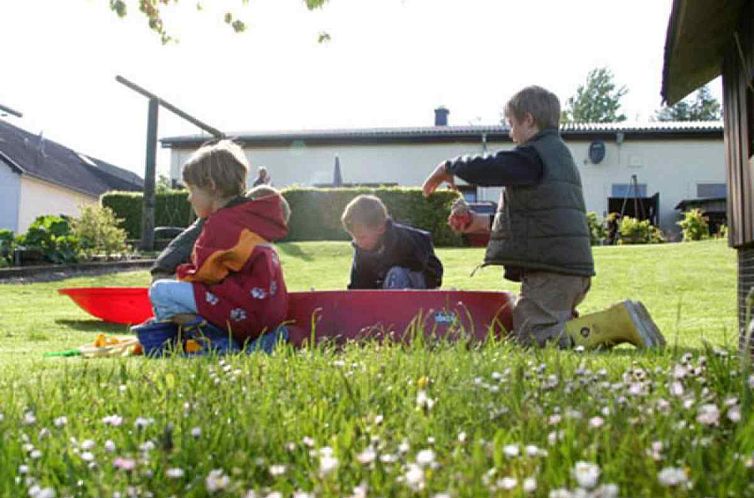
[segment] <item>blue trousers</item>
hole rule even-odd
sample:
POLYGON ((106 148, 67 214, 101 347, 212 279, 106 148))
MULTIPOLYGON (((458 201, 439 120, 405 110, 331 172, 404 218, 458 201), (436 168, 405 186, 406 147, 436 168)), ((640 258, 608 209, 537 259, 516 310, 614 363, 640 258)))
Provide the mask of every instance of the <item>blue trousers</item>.
POLYGON ((190 282, 181 282, 170 279, 161 279, 154 282, 149 290, 149 295, 155 315, 155 319, 159 321, 167 320, 178 314, 197 314, 197 306, 194 295, 193 286, 190 282))
POLYGON ((426 280, 424 274, 421 272, 412 271, 405 267, 393 266, 387 273, 383 285, 383 289, 426 289, 426 280))

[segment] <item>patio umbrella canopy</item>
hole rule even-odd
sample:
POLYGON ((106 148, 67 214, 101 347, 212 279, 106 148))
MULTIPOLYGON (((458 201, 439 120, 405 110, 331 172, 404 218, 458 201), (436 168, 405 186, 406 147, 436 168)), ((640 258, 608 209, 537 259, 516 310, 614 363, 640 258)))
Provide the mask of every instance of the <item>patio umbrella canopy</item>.
POLYGON ((340 164, 339 158, 336 154, 335 159, 334 167, 333 182, 333 187, 340 187, 343 185, 343 181, 340 164))

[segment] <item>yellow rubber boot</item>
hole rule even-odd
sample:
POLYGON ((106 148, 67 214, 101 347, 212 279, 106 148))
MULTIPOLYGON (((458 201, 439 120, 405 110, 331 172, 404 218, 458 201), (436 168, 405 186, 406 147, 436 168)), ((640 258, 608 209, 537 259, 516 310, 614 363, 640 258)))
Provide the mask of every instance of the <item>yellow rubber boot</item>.
POLYGON ((628 342, 639 348, 661 348, 665 346, 665 340, 643 304, 638 301, 627 300, 616 304, 605 310, 574 319, 566 322, 565 331, 576 346, 583 346, 589 349, 610 347, 621 343, 628 342))

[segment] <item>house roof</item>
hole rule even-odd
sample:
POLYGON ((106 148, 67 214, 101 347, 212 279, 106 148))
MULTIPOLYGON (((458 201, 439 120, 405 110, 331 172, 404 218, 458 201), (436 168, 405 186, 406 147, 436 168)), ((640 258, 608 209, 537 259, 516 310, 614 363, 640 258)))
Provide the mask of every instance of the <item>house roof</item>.
POLYGON ((0 162, 7 164, 16 173, 33 177, 88 195, 97 196, 109 190, 121 190, 134 191, 143 189, 143 180, 136 174, 108 163, 72 150, 53 141, 45 139, 40 135, 35 135, 0 119, 0 162))
POLYGON ((683 199, 673 209, 685 211, 689 208, 699 208, 704 211, 725 212, 726 210, 727 197, 714 197, 710 198, 705 198, 683 199))
POLYGON ((667 30, 664 59, 662 94, 664 100, 670 105, 674 104, 721 73, 721 64, 726 47, 734 40, 734 34, 745 0, 674 0, 667 30))
MULTIPOLYGON (((322 145, 329 144, 401 143, 471 142, 490 141, 510 141, 508 127, 500 125, 490 126, 449 126, 308 130, 290 130, 228 133, 227 136, 244 145, 261 145, 270 146, 291 145, 295 146, 297 142, 322 145)), ((561 126, 560 131, 564 139, 587 140, 613 138, 620 132, 627 138, 649 139, 666 138, 721 138, 723 131, 722 121, 707 122, 587 123, 571 123, 561 126)), ((169 148, 196 148, 211 137, 204 135, 187 135, 164 138, 160 140, 163 146, 169 148)))

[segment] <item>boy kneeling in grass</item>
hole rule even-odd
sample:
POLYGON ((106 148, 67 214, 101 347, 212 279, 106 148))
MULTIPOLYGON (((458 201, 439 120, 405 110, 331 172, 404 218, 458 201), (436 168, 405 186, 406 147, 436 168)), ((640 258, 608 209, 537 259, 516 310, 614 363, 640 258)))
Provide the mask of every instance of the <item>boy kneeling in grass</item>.
POLYGON ((239 146, 227 139, 201 147, 183 167, 183 180, 190 193, 189 200, 200 221, 177 238, 159 257, 152 274, 163 275, 174 269, 177 279, 156 279, 148 290, 157 321, 197 314, 222 330, 230 331, 237 342, 242 344, 278 327, 286 319, 288 304, 287 291, 278 255, 270 242, 286 236, 289 211, 287 203, 275 189, 265 186, 255 188, 244 198, 248 166, 245 156, 239 146), (189 261, 185 263, 189 244, 194 237, 189 261))
POLYGON ((424 194, 428 196, 444 182, 453 185, 455 175, 474 185, 503 186, 498 211, 491 221, 488 215, 472 213, 462 198, 453 206, 448 224, 456 231, 470 233, 489 230, 491 236, 483 264, 504 266, 504 278, 522 283, 520 293, 512 311, 514 337, 523 344, 543 346, 550 342, 561 346, 602 347, 628 341, 639 347, 662 347, 666 342, 641 302, 625 301, 604 311, 579 318, 576 308, 586 296, 595 273, 580 175, 571 153, 559 135, 560 102, 555 94, 539 86, 529 86, 516 93, 505 106, 505 116, 510 126, 509 135, 517 147, 490 155, 460 157, 441 162, 423 183, 424 194))
POLYGON ((352 237, 354 250, 349 289, 432 289, 440 287, 442 282, 443 268, 440 260, 435 256, 431 233, 408 226, 396 223, 389 217, 386 207, 378 197, 370 195, 359 195, 346 206, 341 219, 344 228, 352 237))

